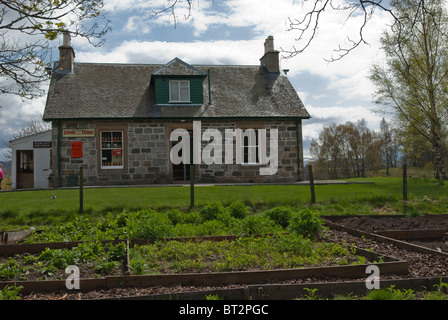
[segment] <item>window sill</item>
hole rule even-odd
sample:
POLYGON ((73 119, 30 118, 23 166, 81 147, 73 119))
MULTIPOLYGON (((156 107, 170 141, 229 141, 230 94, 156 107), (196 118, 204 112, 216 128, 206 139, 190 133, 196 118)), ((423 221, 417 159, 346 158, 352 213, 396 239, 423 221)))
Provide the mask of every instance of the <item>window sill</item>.
POLYGON ((115 170, 124 169, 124 166, 109 166, 105 167, 101 166, 101 170, 115 170))

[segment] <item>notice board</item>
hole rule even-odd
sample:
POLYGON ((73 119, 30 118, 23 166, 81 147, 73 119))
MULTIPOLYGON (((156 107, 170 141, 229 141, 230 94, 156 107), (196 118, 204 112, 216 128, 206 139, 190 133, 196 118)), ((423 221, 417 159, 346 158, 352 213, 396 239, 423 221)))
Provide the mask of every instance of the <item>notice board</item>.
POLYGON ((72 158, 81 158, 82 156, 82 142, 72 142, 71 145, 71 150, 72 158))

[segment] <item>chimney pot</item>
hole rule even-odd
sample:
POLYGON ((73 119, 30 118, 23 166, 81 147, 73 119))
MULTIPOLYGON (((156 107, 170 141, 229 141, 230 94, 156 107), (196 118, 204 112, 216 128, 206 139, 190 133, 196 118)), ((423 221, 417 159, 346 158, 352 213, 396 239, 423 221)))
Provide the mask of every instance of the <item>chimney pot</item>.
POLYGON ((262 66, 266 67, 267 71, 271 73, 280 73, 279 52, 280 51, 275 50, 274 45, 274 38, 273 36, 269 36, 266 40, 264 44, 265 51, 263 56, 260 60, 262 66))
POLYGON ((71 40, 70 33, 66 31, 64 32, 63 33, 63 42, 62 46, 59 47, 59 51, 60 57, 57 67, 58 70, 71 73, 73 72, 73 66, 75 55, 73 48, 71 46, 71 40))
POLYGON ((70 33, 66 31, 64 32, 63 33, 63 44, 62 46, 66 48, 71 47, 71 42, 70 44, 71 40, 70 33))

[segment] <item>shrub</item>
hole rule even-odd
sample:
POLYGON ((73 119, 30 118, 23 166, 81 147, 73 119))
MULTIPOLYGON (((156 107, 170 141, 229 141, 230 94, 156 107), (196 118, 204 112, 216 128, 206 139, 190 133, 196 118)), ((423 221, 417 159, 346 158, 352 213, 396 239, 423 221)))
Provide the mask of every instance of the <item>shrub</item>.
POLYGON ((319 218, 318 214, 308 209, 306 209, 293 214, 290 219, 288 229, 290 231, 306 237, 313 238, 317 236, 324 228, 323 224, 323 220, 319 218))
POLYGON ((239 219, 242 219, 246 217, 249 213, 249 209, 244 203, 237 201, 236 202, 232 202, 228 208, 229 211, 232 217, 239 219))
POLYGON ((272 220, 284 228, 288 227, 289 221, 293 213, 292 209, 288 207, 284 206, 280 206, 267 211, 266 210, 266 215, 272 220))
POLYGON ((199 213, 202 218, 205 221, 217 219, 218 215, 225 213, 225 209, 223 205, 219 202, 218 201, 214 201, 209 203, 200 209, 199 213))

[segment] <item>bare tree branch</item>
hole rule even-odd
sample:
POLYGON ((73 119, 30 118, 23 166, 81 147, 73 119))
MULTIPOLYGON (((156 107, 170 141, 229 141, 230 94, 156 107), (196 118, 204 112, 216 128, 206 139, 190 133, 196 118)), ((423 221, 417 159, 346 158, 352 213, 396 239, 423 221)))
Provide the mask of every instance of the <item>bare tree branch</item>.
POLYGON ((47 68, 51 67, 51 41, 56 39, 61 32, 68 32, 74 37, 79 36, 87 39, 92 45, 97 46, 101 45, 101 39, 110 29, 108 20, 100 25, 97 21, 105 18, 101 11, 103 7, 103 0, 54 0, 50 1, 34 0, 0 0, 0 94, 17 94, 24 98, 31 98, 42 95, 45 91, 41 89, 41 83, 48 80, 47 68))

